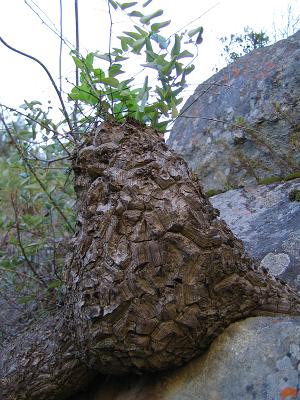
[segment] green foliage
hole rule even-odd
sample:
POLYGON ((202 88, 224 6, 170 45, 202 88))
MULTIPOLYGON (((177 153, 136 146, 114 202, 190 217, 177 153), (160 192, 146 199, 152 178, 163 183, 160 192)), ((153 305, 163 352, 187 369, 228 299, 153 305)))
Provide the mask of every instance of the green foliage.
POLYGON ((279 176, 272 176, 268 177, 261 179, 258 180, 258 183, 262 185, 266 185, 274 183, 281 182, 283 179, 283 177, 279 176))
POLYGON ((93 53, 88 53, 86 57, 78 54, 74 51, 71 52, 74 62, 80 72, 80 85, 73 88, 69 96, 72 100, 95 107, 95 116, 105 119, 111 116, 122 123, 128 115, 129 116, 144 124, 148 124, 161 131, 165 131, 168 124, 178 116, 178 106, 183 100, 180 95, 186 86, 186 77, 195 69, 189 60, 195 56, 186 49, 182 49, 182 43, 193 43, 193 37, 201 31, 201 27, 170 36, 162 36, 161 31, 170 24, 170 21, 155 21, 163 14, 163 10, 158 10, 148 14, 144 14, 144 8, 149 5, 150 1, 145 2, 140 9, 136 8, 138 2, 121 3, 116 1, 109 0, 110 5, 115 9, 127 13, 128 16, 137 20, 130 31, 125 31, 117 37, 119 41, 119 47, 115 47, 105 54, 93 53), (143 61, 139 61, 142 68, 147 71, 142 85, 135 83, 135 79, 130 77, 122 80, 119 76, 127 69, 125 64, 135 56, 143 56, 143 61), (154 84, 150 85, 148 71, 154 72, 154 84), (107 65, 101 69, 96 63, 100 60, 106 61, 107 65))
POLYGON ((291 201, 295 201, 300 202, 300 190, 296 189, 294 189, 290 191, 289 196, 289 200, 291 201))
POLYGON ((66 141, 62 148, 54 133, 57 127, 49 116, 50 107, 46 110, 42 109, 40 101, 27 102, 20 108, 26 117, 15 116, 12 121, 0 129, 0 141, 5 144, 5 152, 0 154, 0 277, 0 292, 8 294, 11 290, 17 303, 24 305, 34 304, 41 309, 55 303, 59 297, 62 280, 61 274, 65 253, 65 244, 70 234, 70 226, 75 225, 75 215, 74 211, 75 197, 66 156, 66 147, 70 149, 70 145, 66 141), (68 221, 69 225, 61 217, 58 208, 68 221), (55 205, 50 199, 55 199, 55 205))
POLYGON ((296 171, 294 172, 289 174, 285 177, 285 181, 287 181, 295 179, 300 178, 300 171, 296 171))
POLYGON ((224 192, 224 190, 218 189, 209 189, 205 194, 207 195, 205 196, 212 197, 216 195, 220 194, 224 192))
POLYGON ((222 55, 225 59, 228 64, 236 60, 240 57, 251 52, 256 49, 264 47, 269 44, 270 40, 266 32, 261 31, 257 33, 248 27, 244 29, 244 34, 233 34, 229 37, 223 37, 219 39, 224 46, 223 50, 224 52, 222 55))

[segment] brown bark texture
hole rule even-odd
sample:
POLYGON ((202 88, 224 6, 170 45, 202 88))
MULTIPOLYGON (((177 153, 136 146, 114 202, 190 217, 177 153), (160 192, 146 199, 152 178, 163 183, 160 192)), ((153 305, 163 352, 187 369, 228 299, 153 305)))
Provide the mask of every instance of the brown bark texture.
POLYGON ((9 400, 38 399, 65 399, 92 378, 95 372, 114 374, 152 372, 179 366, 205 351, 214 338, 232 322, 248 316, 277 313, 300 314, 300 298, 294 290, 257 267, 253 261, 245 256, 242 243, 231 232, 203 193, 197 180, 181 157, 167 147, 160 133, 130 120, 123 125, 107 122, 93 131, 82 147, 74 154, 73 165, 78 203, 77 229, 72 241, 72 250, 67 259, 65 273, 65 305, 60 311, 25 332, 1 349, 0 368, 0 398, 9 400))

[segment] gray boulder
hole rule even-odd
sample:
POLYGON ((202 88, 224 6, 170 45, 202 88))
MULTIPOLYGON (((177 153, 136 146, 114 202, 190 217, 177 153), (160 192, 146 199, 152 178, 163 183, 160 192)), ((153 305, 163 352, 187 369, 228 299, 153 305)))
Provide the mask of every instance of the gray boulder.
MULTIPOLYGON (((300 399, 300 317, 279 316, 249 318, 231 325, 213 343, 205 355, 176 370, 162 374, 138 377, 134 376, 121 378, 112 377, 98 378, 88 392, 79 394, 73 400, 194 400, 285 400, 300 399)), ((292 194, 300 192, 300 178, 289 182, 234 190, 212 197, 212 204, 220 210, 220 218, 224 219, 236 235, 244 241, 247 251, 273 274, 294 284, 300 289, 300 204, 292 194)))
POLYGON ((267 317, 256 317, 232 324, 213 343, 205 356, 195 360, 180 369, 162 374, 142 377, 108 378, 104 381, 99 378, 98 386, 87 393, 76 396, 76 400, 213 400, 285 400, 300 399, 299 386, 300 375, 298 366, 300 359, 300 317, 280 317, 275 318, 267 317))
POLYGON ((263 186, 248 187, 237 190, 230 190, 226 192, 212 197, 211 199, 212 205, 220 210, 220 217, 225 220, 228 225, 237 237, 243 240, 247 252, 265 267, 273 276, 278 276, 287 282, 294 285, 300 290, 300 202, 293 199, 291 194, 298 191, 300 194, 300 178, 295 180, 283 183, 271 184, 263 186))
POLYGON ((234 62, 198 86, 194 94, 188 99, 175 123, 169 139, 168 144, 184 157, 198 175, 205 190, 224 190, 284 177, 300 176, 300 30, 296 34, 271 46, 256 50, 234 62))

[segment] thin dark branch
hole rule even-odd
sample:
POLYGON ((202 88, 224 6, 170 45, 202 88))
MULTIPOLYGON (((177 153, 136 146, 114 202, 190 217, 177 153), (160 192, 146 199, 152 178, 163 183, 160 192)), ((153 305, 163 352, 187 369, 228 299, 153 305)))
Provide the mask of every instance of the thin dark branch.
POLYGON ((54 159, 46 160, 48 159, 41 159, 37 157, 34 155, 31 156, 35 157, 31 159, 27 157, 25 158, 29 161, 33 161, 44 162, 48 164, 49 164, 59 161, 71 158, 68 156, 61 157, 54 159))
MULTIPOLYGON (((15 269, 5 267, 5 268, 0 266, 0 270, 4 272, 9 272, 18 273, 16 274, 24 277, 26 277, 25 278, 33 280, 39 283, 40 285, 41 281, 39 276, 38 279, 36 277, 30 276, 30 275, 20 271, 16 271, 15 269)), ((3 297, 3 295, 1 292, 1 297, 3 297)), ((3 279, 2 275, 1 278, 2 279, 3 279)))
MULTIPOLYGON (((75 0, 74 6, 75 14, 75 26, 76 46, 76 56, 78 57, 80 53, 79 30, 79 17, 78 4, 78 0, 75 0)), ((77 130, 77 122, 78 104, 78 100, 75 100, 73 116, 73 119, 75 130, 77 130)), ((75 67, 75 84, 77 88, 79 85, 79 69, 77 65, 75 67)))
MULTIPOLYGON (((109 46, 108 50, 109 62, 110 68, 112 65, 111 49, 112 47, 112 30, 113 24, 111 10, 111 5, 109 0, 107 0, 109 16, 110 20, 109 37, 109 46)), ((111 110, 113 116, 114 114, 114 101, 112 91, 112 87, 110 87, 111 103, 111 110)))
POLYGON ((47 18, 53 26, 55 28, 52 28, 38 12, 29 4, 27 0, 24 0, 25 4, 32 10, 46 27, 51 30, 54 34, 60 38, 67 47, 71 50, 74 48, 73 44, 71 43, 66 39, 61 36, 57 29, 55 25, 42 9, 33 1, 31 0, 31 1, 38 10, 43 14, 44 14, 45 18, 47 18))
MULTIPOLYGON (((53 250, 52 267, 52 271, 55 277, 62 281, 61 277, 58 272, 57 261, 57 247, 54 239, 53 241, 53 250)), ((54 238, 56 237, 56 233, 54 228, 53 219, 53 215, 51 209, 49 210, 50 216, 50 225, 52 233, 52 238, 54 238)))
POLYGON ((182 31, 190 25, 192 24, 201 18, 212 10, 219 5, 220 5, 220 2, 217 2, 203 13, 196 18, 191 21, 190 22, 186 24, 175 32, 170 35, 168 39, 170 38, 177 33, 182 31))
POLYGON ((213 82, 194 99, 185 109, 181 110, 181 112, 179 114, 172 122, 173 123, 179 118, 183 116, 183 112, 184 113, 194 104, 204 95, 214 86, 215 86, 214 82, 213 82))
POLYGON ((59 58, 59 73, 60 89, 60 93, 62 93, 62 58, 63 40, 63 13, 62 0, 60 0, 60 39, 59 58))
POLYGON ((53 87, 55 90, 59 99, 62 109, 63 113, 70 130, 70 134, 72 135, 72 125, 65 107, 65 105, 60 92, 51 74, 48 69, 41 61, 34 57, 11 46, 0 36, 0 42, 9 49, 32 60, 36 62, 43 68, 51 82, 53 87))
POLYGON ((35 267, 31 261, 28 257, 25 249, 22 242, 20 230, 19 212, 18 207, 16 200, 12 194, 11 196, 11 201, 14 213, 15 219, 17 238, 18 244, 21 250, 21 252, 28 266, 32 272, 38 280, 43 286, 47 288, 47 285, 43 278, 39 275, 35 267))

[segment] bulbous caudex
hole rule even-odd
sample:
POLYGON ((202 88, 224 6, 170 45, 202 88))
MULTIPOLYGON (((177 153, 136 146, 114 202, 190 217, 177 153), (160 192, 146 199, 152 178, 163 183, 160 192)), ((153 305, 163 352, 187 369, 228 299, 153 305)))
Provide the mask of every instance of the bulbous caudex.
POLYGON ((300 299, 297 292, 282 282, 273 278, 245 255, 242 243, 232 233, 218 215, 183 159, 167 147, 161 134, 131 120, 121 125, 111 121, 94 130, 73 157, 73 165, 78 203, 77 227, 65 268, 65 305, 57 314, 49 317, 2 349, 0 364, 0 397, 7 399, 64 399, 84 384, 96 373, 115 374, 151 372, 179 366, 205 351, 214 338, 234 321, 255 315, 283 313, 299 315, 300 299))

